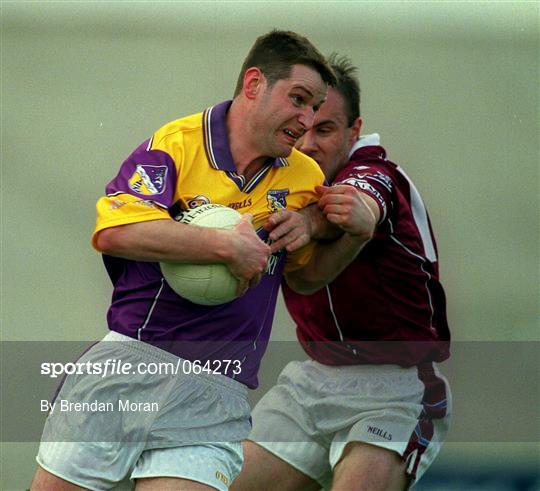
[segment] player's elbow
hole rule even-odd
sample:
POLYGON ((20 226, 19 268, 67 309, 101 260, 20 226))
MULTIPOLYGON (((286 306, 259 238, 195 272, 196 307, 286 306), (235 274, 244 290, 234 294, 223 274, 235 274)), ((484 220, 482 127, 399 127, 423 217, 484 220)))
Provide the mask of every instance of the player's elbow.
POLYGON ((105 254, 112 255, 118 255, 118 253, 122 248, 122 244, 123 240, 121 227, 114 227, 110 228, 104 229, 97 233, 94 239, 94 245, 96 249, 105 254))

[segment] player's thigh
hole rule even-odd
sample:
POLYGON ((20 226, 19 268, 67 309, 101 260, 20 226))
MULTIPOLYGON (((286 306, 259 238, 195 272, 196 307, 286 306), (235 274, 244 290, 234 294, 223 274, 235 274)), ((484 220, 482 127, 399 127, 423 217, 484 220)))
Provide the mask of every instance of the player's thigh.
POLYGON ((334 474, 331 491, 402 491, 407 488, 409 479, 406 473, 405 464, 397 453, 391 450, 360 442, 349 442, 346 446, 341 458, 334 468, 334 474))
POLYGON ((283 460, 254 442, 248 440, 243 443, 244 463, 240 474, 233 483, 231 487, 231 491, 272 491, 276 490, 285 491, 314 491, 319 489, 320 487, 314 480, 293 467, 283 460))
POLYGON ((38 466, 30 488, 31 491, 74 491, 85 490, 87 489, 74 484, 59 477, 38 466))
MULTIPOLYGON (((318 377, 312 370, 312 362, 292 362, 287 365, 278 378, 277 384, 264 395, 252 411, 253 427, 248 439, 283 461, 292 469, 292 475, 302 477, 302 485, 306 483, 305 475, 310 485, 314 481, 328 483, 331 470, 329 459, 329 452, 332 436, 318 430, 314 422, 316 416, 312 412, 312 408, 317 406, 318 397, 317 388, 321 384, 318 377)), ((299 489, 294 479, 293 487, 286 489, 299 489)), ((275 476, 270 477, 275 484, 275 476)))
POLYGON ((162 477, 157 477, 155 478, 144 478, 136 480, 135 491, 215 491, 216 488, 194 481, 186 479, 162 477))
POLYGON ((159 449, 150 449, 143 452, 137 462, 130 478, 136 481, 138 490, 158 490, 162 489, 181 490, 187 489, 228 491, 231 483, 239 475, 242 465, 242 448, 240 442, 223 442, 219 443, 204 443, 159 449))

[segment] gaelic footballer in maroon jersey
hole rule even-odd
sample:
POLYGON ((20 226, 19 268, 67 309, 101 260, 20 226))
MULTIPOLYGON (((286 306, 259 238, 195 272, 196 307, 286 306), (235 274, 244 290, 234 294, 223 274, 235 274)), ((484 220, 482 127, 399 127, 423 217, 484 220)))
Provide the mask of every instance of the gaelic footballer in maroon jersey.
MULTIPOLYGON (((427 212, 415 187, 400 168, 387 160, 377 134, 361 137, 360 86, 350 59, 333 54, 329 59, 339 81, 315 115, 313 126, 298 142, 298 148, 317 162, 331 186, 318 186, 319 199, 316 207, 308 207, 300 216, 275 214, 268 220, 281 232, 295 222, 306 220, 310 235, 319 241, 307 265, 285 275, 284 300, 297 326, 298 338, 311 359, 287 363, 276 383, 257 404, 252 413, 253 427, 245 447, 244 469, 233 485, 234 491, 275 488, 276 476, 284 476, 277 486, 284 489, 331 489, 370 490, 407 489, 421 478, 436 457, 448 432, 452 403, 450 388, 435 363, 449 357, 449 340, 444 293, 439 281, 437 251, 427 212)), ((293 251, 297 243, 279 238, 271 247, 281 246, 293 251)), ((270 238, 280 237, 273 229, 270 238)))
POLYGON ((298 295, 284 283, 283 289, 285 301, 291 315, 297 325, 297 335, 305 350, 313 359, 328 365, 359 364, 397 364, 403 366, 411 366, 430 361, 442 361, 448 358, 450 336, 447 323, 445 293, 439 281, 437 249, 428 215, 417 189, 400 167, 386 159, 386 152, 379 144, 379 135, 370 135, 359 139, 352 149, 350 161, 337 175, 333 184, 349 184, 372 197, 380 208, 380 219, 374 236, 351 264, 330 284, 310 295, 298 295))

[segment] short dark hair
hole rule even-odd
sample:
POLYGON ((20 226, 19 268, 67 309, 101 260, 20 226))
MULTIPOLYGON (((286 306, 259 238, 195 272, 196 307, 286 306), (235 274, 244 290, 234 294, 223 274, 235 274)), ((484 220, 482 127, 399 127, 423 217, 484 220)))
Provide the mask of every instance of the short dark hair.
POLYGON ((336 77, 337 81, 334 87, 344 98, 346 112, 349 127, 353 125, 355 120, 360 116, 360 88, 357 76, 357 69, 346 56, 340 56, 334 52, 328 56, 328 61, 336 77))
POLYGON ((326 59, 308 39, 294 32, 273 29, 270 33, 258 37, 244 61, 237 83, 234 95, 237 96, 242 90, 244 75, 247 69, 254 67, 260 68, 271 87, 278 80, 289 78, 292 66, 298 64, 310 67, 317 71, 325 83, 332 86, 336 84, 336 78, 326 59))

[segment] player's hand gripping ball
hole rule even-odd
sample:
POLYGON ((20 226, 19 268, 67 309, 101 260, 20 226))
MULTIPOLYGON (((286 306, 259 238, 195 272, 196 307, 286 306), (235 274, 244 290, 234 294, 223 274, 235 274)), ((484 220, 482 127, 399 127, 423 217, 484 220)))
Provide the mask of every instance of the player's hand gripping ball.
MULTIPOLYGON (((229 302, 236 298, 238 279, 232 275, 228 267, 224 263, 206 264, 197 264, 166 262, 160 263, 162 273, 167 283, 177 294, 194 303, 205 305, 217 305, 229 302)), ((232 229, 240 222, 242 215, 231 208, 217 204, 206 204, 182 213, 179 222, 195 226, 225 229, 232 229)))

